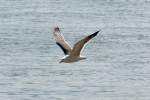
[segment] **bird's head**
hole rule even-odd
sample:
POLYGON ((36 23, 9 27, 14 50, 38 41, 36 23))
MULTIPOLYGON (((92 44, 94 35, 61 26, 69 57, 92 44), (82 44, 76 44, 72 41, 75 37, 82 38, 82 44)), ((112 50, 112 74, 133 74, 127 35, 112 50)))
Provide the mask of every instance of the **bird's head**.
POLYGON ((63 63, 64 61, 64 59, 61 59, 59 63, 63 63))

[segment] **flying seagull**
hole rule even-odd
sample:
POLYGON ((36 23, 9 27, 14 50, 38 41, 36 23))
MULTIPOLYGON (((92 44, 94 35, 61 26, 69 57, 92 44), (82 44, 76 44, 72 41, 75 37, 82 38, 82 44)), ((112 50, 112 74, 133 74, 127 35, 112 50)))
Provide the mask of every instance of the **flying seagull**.
POLYGON ((65 39, 63 35, 60 31, 59 27, 55 27, 54 30, 54 32, 53 32, 55 40, 57 45, 61 48, 65 55, 65 57, 63 57, 59 63, 63 62, 65 63, 69 63, 76 62, 80 60, 87 59, 84 57, 80 56, 81 51, 86 43, 94 37, 100 32, 98 31, 94 32, 93 34, 89 35, 84 38, 80 40, 76 43, 75 44, 72 49, 72 47, 71 47, 65 39))

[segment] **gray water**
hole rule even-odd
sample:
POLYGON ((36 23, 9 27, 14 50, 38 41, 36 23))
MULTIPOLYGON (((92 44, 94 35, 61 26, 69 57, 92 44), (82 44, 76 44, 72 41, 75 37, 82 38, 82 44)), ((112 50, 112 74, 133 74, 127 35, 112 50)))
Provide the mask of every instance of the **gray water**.
POLYGON ((0 0, 0 100, 150 100, 150 0, 0 0), (58 64, 59 60, 63 57, 63 53, 59 47, 55 43, 52 33, 52 28, 57 25, 59 26, 66 39, 72 45, 82 37, 86 36, 100 29, 101 31, 85 48, 81 54, 87 57, 87 59, 82 61, 70 64, 64 64, 66 63, 58 64))

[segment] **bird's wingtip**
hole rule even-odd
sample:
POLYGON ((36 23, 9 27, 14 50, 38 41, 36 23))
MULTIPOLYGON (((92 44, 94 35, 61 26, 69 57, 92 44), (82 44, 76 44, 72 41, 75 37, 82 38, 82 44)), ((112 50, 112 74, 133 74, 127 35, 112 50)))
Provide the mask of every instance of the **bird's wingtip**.
POLYGON ((100 28, 97 32, 99 33, 101 30, 100 28))
POLYGON ((101 29, 97 31, 93 34, 97 35, 101 30, 101 29))
POLYGON ((54 26, 54 31, 60 31, 60 29, 57 25, 55 28, 54 26))

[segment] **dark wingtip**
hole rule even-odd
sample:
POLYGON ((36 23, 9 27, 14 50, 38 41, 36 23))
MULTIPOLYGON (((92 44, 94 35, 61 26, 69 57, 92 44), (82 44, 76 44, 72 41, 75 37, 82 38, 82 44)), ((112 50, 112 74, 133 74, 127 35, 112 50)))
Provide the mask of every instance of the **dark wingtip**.
POLYGON ((97 31, 87 37, 90 39, 96 36, 100 31, 101 30, 97 31))
POLYGON ((54 31, 60 31, 60 29, 57 25, 55 28, 54 26, 54 31))
POLYGON ((95 36, 102 30, 100 30, 95 32, 91 35, 95 36))
POLYGON ((102 30, 100 30, 96 31, 95 33, 92 33, 96 35, 102 30))

